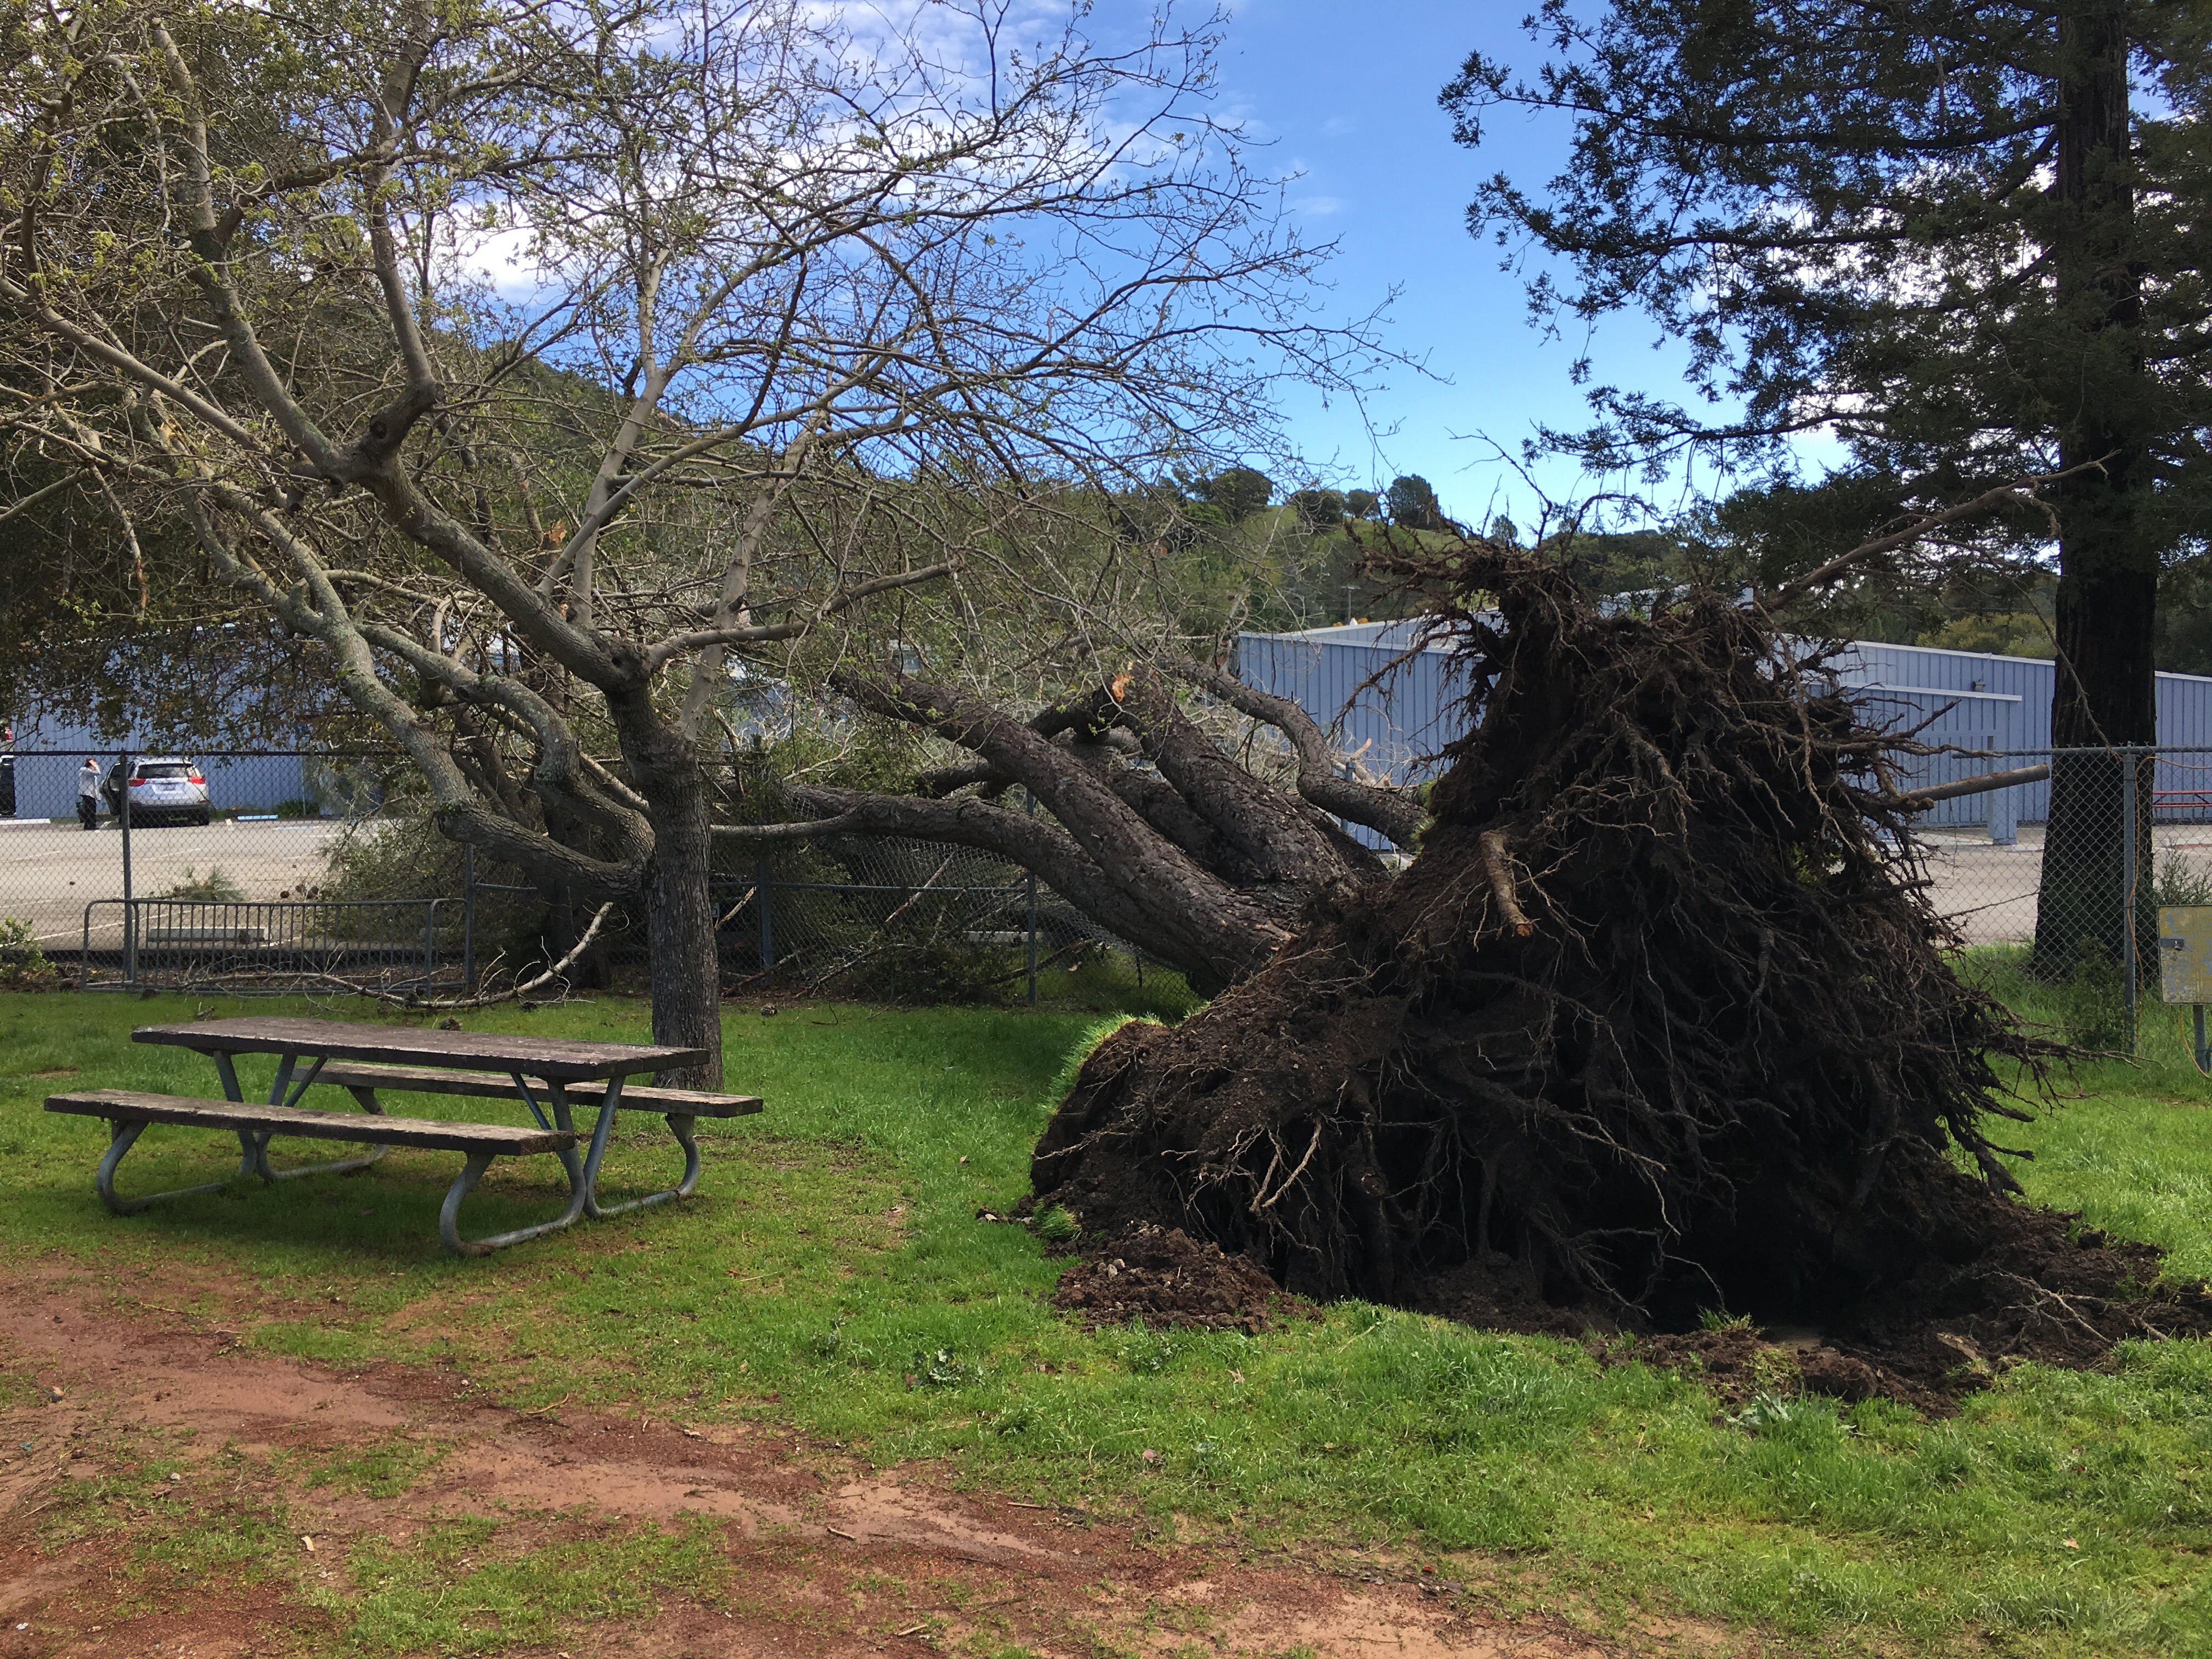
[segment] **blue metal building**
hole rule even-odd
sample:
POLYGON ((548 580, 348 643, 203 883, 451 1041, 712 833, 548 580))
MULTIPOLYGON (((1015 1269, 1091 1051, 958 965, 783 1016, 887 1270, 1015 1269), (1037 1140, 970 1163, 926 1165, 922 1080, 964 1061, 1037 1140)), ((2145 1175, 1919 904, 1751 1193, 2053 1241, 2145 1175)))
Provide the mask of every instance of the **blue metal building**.
MULTIPOLYGON (((1448 646, 1434 645, 1407 656, 1417 624, 1398 622, 1350 624, 1279 635, 1246 634, 1238 641, 1237 671, 1252 685, 1294 699, 1325 726, 1334 725, 1345 748, 1379 779, 1407 783, 1434 774, 1437 750, 1466 730, 1465 688, 1448 646)), ((1898 730, 1921 726, 1923 741, 2017 757, 2011 758, 1930 757, 1905 769, 1903 781, 1923 787, 2045 759, 2049 747, 2055 665, 2051 660, 1866 641, 1850 644, 1836 665, 1839 682, 1856 693, 1875 721, 1898 730)), ((2164 673, 2156 676, 2160 744, 2204 748, 2205 753, 2161 756, 2155 788, 2167 796, 2212 789, 2212 678, 2164 673)), ((2048 786, 2038 783, 1939 802, 1922 820, 1930 825, 1988 825, 1993 841, 2010 841, 2018 823, 2040 823, 2048 814, 2048 786)), ((2186 804, 2161 810, 2167 817, 2212 820, 2212 809, 2186 804)))

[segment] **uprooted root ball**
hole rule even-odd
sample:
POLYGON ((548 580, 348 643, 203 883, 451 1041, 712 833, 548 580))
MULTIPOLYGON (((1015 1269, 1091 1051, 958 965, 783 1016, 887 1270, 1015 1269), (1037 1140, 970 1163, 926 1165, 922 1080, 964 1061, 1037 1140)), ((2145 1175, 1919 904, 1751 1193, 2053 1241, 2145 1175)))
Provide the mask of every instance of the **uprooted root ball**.
POLYGON ((1264 969, 1178 1027, 1127 1026, 1092 1054, 1036 1151, 1034 1190, 1098 1233, 1139 1222, 1180 1227, 1256 1260, 1291 1291, 1419 1305, 1441 1276, 1488 1280, 1500 1295, 1642 1328, 1686 1328, 1703 1308, 1814 1320, 1984 1250, 2015 1187, 1985 1131, 2008 1115, 1993 1061, 2039 1063, 2051 1050, 1953 974, 1882 768, 1893 745, 1761 612, 1704 593, 1644 617, 1597 615, 1563 570, 1512 550, 1472 544, 1440 569, 1480 724, 1451 750, 1419 856, 1398 879, 1317 918, 1264 969))

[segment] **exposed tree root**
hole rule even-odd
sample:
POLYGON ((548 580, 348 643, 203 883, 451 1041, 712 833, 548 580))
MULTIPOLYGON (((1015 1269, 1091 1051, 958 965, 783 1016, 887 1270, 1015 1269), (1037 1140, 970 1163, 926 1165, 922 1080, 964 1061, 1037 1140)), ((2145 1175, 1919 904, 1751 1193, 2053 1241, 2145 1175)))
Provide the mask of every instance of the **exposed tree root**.
MULTIPOLYGON (((1835 1326, 1874 1291, 1966 1268, 2013 1225, 2014 1184, 1985 1127, 2027 1113, 2006 1100, 1994 1061, 2040 1066, 2053 1052, 1952 973, 1905 822, 1874 765, 1893 740, 1863 726, 1813 656, 1793 650, 1762 612, 1705 593, 1641 617, 1596 616, 1565 572, 1512 550, 1473 544, 1431 567, 1401 559, 1396 574, 1442 586, 1440 622, 1462 636, 1479 727, 1453 750, 1417 860, 1392 883, 1335 896, 1264 969, 1178 1027, 1127 1026, 1091 1055, 1036 1151, 1035 1191, 1106 1232, 1139 1222, 1183 1229, 1256 1260, 1292 1291, 1434 1304, 1438 1284, 1513 1285, 1539 1304, 1627 1328, 1687 1328, 1704 1308, 1835 1326)), ((2038 1281, 2047 1296, 2030 1323, 2057 1329, 2080 1309, 2079 1284, 2038 1281)), ((2110 1337, 2137 1328, 2131 1313, 2090 1323, 2110 1337)))

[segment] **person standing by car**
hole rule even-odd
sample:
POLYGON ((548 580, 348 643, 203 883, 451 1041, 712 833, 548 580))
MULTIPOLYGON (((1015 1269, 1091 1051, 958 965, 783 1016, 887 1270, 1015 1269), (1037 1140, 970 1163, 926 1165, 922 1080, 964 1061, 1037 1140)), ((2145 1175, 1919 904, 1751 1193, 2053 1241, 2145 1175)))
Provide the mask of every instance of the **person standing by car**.
POLYGON ((78 776, 77 813, 82 830, 90 830, 97 828, 101 776, 96 760, 88 756, 83 761, 78 776))

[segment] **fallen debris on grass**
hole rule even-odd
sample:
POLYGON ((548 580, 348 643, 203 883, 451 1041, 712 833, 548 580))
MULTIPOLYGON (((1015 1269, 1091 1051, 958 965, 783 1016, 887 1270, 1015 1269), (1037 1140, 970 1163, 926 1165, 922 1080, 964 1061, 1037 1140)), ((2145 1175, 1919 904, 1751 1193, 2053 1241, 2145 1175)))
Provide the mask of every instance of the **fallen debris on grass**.
POLYGON ((1226 1255, 1215 1244, 1193 1240, 1183 1231, 1140 1223, 1105 1241, 1085 1244, 1085 1256, 1065 1273, 1052 1299, 1055 1305, 1073 1314, 1085 1328, 1140 1319, 1156 1328, 1240 1329, 1255 1334, 1289 1317, 1311 1317, 1312 1304, 1286 1294, 1265 1272, 1249 1260, 1226 1255))

